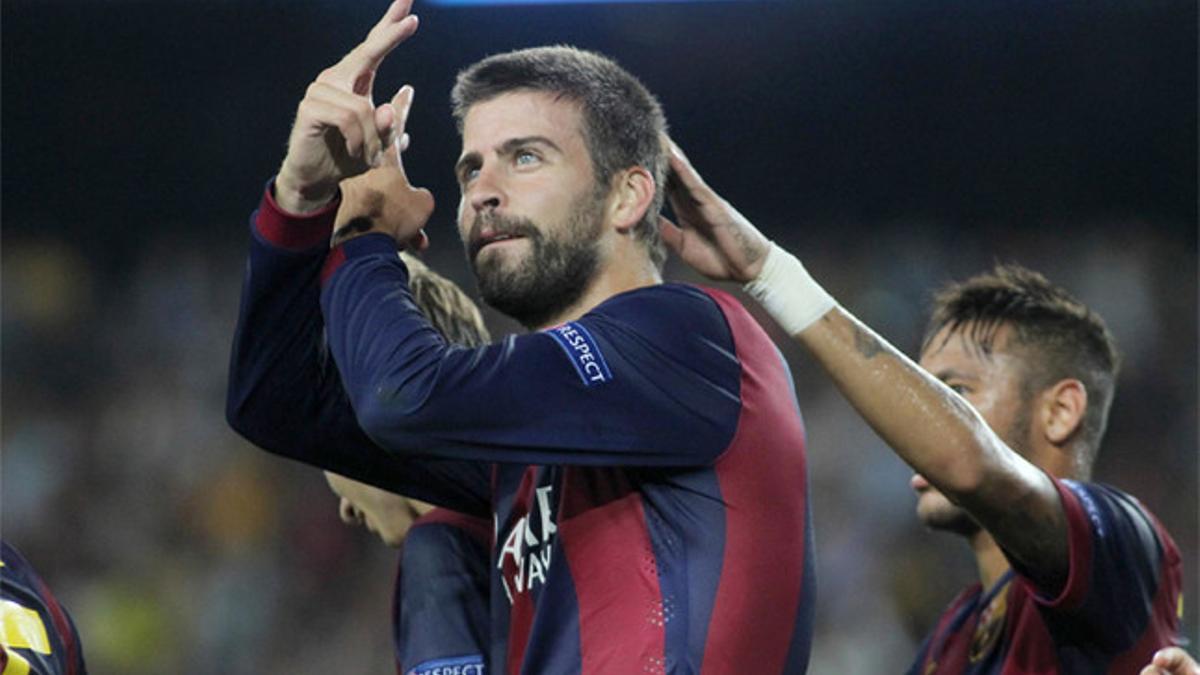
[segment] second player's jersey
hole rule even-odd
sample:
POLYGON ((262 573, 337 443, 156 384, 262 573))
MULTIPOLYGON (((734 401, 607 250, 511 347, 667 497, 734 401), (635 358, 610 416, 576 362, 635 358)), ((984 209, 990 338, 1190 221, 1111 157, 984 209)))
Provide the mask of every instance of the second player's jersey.
POLYGON ((414 522, 402 543, 393 604, 394 639, 398 675, 430 675, 444 673, 459 675, 487 675, 486 656, 490 646, 488 600, 491 535, 491 522, 443 509, 434 509, 414 522))
POLYGON ((0 542, 0 675, 87 675, 78 634, 72 620, 37 573, 15 548, 4 542, 0 542))
POLYGON ((787 365, 764 331, 735 299, 718 291, 668 283, 614 295, 575 322, 475 349, 447 345, 414 307, 392 239, 366 234, 326 254, 332 212, 298 220, 279 213, 267 196, 257 216, 231 371, 228 417, 236 429, 264 448, 416 498, 492 519, 490 667, 497 673, 652 673, 805 672, 810 647, 814 590, 803 429, 787 365))
POLYGON ((1121 675, 1139 672, 1157 649, 1176 643, 1181 599, 1181 558, 1171 538, 1156 520, 1133 497, 1107 486, 1056 480, 1067 518, 1070 553, 1069 575, 1064 587, 1052 593, 1042 593, 1031 579, 1011 570, 986 592, 977 584, 960 595, 943 615, 909 671, 910 675, 1121 675))

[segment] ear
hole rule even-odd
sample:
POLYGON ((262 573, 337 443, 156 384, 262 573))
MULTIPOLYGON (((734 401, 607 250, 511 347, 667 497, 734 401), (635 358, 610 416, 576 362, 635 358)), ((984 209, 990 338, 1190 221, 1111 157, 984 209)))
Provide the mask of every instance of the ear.
POLYGON ((607 205, 607 220, 620 234, 628 234, 641 221, 654 198, 656 187, 653 175, 643 167, 635 166, 619 172, 614 176, 607 205))
POLYGON ((1044 392, 1040 414, 1043 434, 1050 443, 1059 446, 1064 445, 1082 425, 1087 408, 1088 398, 1085 386, 1078 379, 1063 379, 1044 392))

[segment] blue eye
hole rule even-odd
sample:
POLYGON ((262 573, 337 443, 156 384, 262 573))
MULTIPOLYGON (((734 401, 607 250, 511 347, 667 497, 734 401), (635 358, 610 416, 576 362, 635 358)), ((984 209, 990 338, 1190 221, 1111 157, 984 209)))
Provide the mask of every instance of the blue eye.
POLYGON ((529 165, 538 161, 538 156, 532 152, 527 150, 519 151, 515 156, 515 161, 517 165, 529 165))

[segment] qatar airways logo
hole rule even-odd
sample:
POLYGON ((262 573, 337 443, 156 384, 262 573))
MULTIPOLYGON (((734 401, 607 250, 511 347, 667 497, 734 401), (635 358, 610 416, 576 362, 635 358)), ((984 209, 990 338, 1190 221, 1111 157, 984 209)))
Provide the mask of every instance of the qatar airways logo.
POLYGON ((511 605, 515 595, 529 592, 535 585, 544 585, 552 560, 553 542, 557 529, 550 505, 552 485, 536 488, 536 503, 533 511, 518 519, 506 536, 498 557, 497 568, 500 572, 501 583, 511 605))
POLYGON ((555 339, 571 361, 584 384, 589 387, 606 383, 612 379, 612 374, 596 341, 580 322, 569 322, 560 326, 547 330, 546 333, 555 339))

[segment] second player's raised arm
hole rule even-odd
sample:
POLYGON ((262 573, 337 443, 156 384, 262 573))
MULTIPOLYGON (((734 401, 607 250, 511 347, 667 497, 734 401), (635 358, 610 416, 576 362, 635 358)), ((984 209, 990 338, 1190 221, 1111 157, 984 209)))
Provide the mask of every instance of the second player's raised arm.
POLYGON ((1065 519, 1057 490, 1046 474, 1007 446, 963 397, 952 391, 843 308, 835 307, 795 336, 813 354, 856 410, 901 458, 956 503, 964 507, 1031 574, 1051 588, 1064 581, 1068 552, 1065 519))
POLYGON ((940 382, 832 300, 791 255, 769 243, 754 226, 705 184, 682 153, 672 144, 670 198, 680 225, 665 224, 664 239, 684 261, 711 277, 742 282, 789 334, 809 348, 848 400, 904 461, 973 515, 1017 561, 1051 587, 1060 582, 1067 568, 1068 549, 1062 505, 1052 481, 1039 469, 1007 447, 966 400, 940 382))

